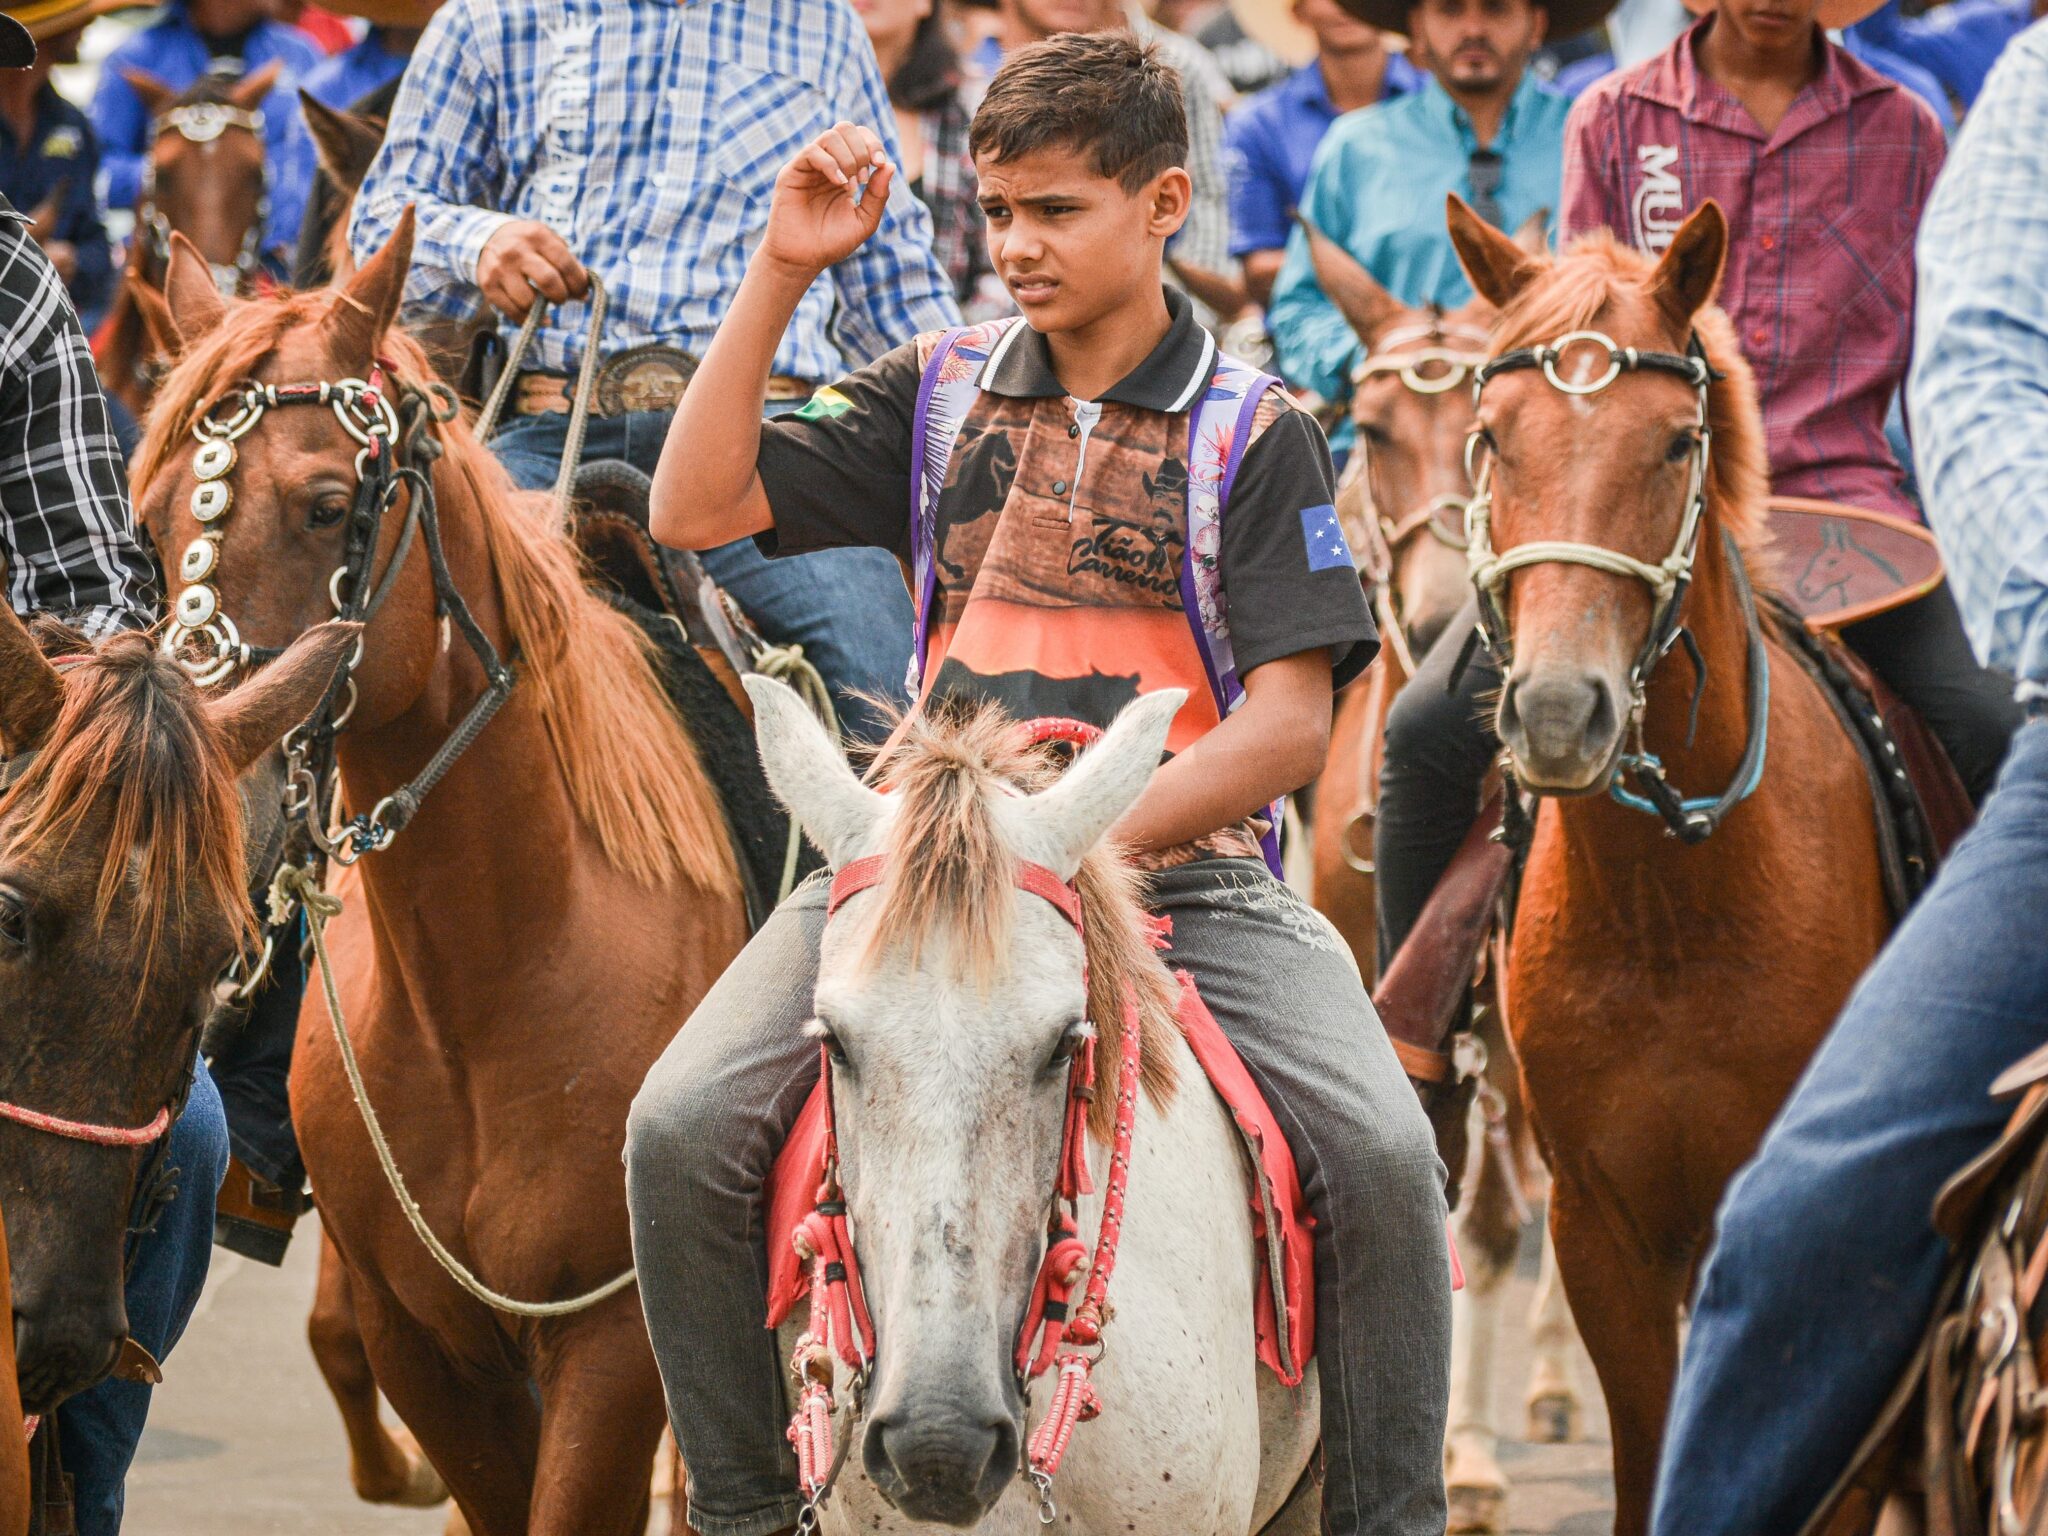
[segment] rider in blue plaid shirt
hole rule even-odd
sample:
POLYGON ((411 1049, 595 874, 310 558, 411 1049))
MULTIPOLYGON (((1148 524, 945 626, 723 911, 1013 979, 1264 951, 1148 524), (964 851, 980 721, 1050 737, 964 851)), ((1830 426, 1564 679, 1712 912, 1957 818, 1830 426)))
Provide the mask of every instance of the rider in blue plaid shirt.
MULTIPOLYGON (((685 370, 709 342, 758 242, 775 173, 800 147, 837 120, 892 124, 886 88, 858 19, 842 0, 453 0, 429 24, 404 79, 384 146, 356 205, 351 241, 360 259, 383 246, 406 203, 417 205, 418 236, 407 297, 416 310, 468 316, 485 300, 516 322, 539 293, 559 306, 541 328, 494 447, 522 485, 552 484, 566 439, 568 380, 581 358, 588 322, 586 272, 598 273, 610 295, 603 355, 654 347, 657 362, 685 370)), ((878 717, 853 692, 901 696, 912 616, 897 564, 880 550, 839 550, 769 565, 746 540, 703 554, 705 566, 776 642, 800 642, 831 684, 851 735, 877 736, 878 717)), ((799 407, 818 383, 840 377, 920 333, 958 323, 951 285, 932 257, 929 218, 906 186, 897 188, 877 237, 808 293, 776 358, 770 412, 799 407)), ((673 403, 661 410, 612 408, 592 421, 585 457, 625 458, 651 474, 666 434, 673 403)))

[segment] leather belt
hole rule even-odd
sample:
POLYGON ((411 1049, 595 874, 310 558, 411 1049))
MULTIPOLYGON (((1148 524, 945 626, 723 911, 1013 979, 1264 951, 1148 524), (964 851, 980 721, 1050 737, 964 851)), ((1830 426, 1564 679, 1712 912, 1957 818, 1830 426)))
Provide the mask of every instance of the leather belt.
MULTIPOLYGON (((679 403, 698 365, 698 358, 680 348, 656 344, 629 349, 604 360, 596 375, 591 406, 594 416, 615 416, 631 412, 672 410, 679 403)), ((519 374, 509 403, 514 415, 568 413, 573 405, 574 376, 555 372, 532 371, 519 374)), ((767 399, 780 401, 808 399, 814 388, 807 381, 776 375, 768 381, 767 399)))

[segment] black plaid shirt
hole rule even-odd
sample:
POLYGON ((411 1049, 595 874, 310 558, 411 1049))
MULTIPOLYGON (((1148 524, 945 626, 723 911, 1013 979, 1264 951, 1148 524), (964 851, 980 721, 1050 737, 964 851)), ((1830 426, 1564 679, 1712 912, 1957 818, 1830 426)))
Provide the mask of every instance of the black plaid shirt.
POLYGON ((122 627, 145 627, 155 616, 157 597, 154 565, 136 538, 127 500, 125 469, 81 322, 47 257, 25 231, 23 218, 0 198, 0 555, 6 560, 7 602, 17 613, 48 612, 62 616, 96 638, 122 627))

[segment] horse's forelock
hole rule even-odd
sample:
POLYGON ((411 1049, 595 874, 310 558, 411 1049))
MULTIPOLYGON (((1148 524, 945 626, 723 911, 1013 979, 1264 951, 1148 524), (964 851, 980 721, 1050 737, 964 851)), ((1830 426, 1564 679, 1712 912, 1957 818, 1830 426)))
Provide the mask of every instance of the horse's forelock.
MULTIPOLYGON (((899 951, 915 966, 928 951, 942 947, 961 975, 986 991, 1009 956, 1018 859, 1004 837, 995 811, 996 797, 1044 789, 1058 776, 1052 750, 1031 744, 999 705, 977 707, 922 710, 904 726, 875 771, 900 800, 884 850, 885 872, 863 962, 872 966, 884 952, 899 951)), ((1135 999, 1144 1042, 1144 1084, 1154 1103, 1164 1103, 1174 1087, 1173 1059, 1167 1049, 1176 1030, 1177 986, 1152 948, 1140 877, 1119 849, 1102 845, 1087 855, 1075 882, 1081 897, 1089 1011, 1099 1033, 1098 1072, 1113 1081, 1125 1028, 1126 998, 1135 999)), ((1090 1106, 1091 1131, 1106 1141, 1115 1118, 1115 1093, 1101 1090, 1090 1106)))
MULTIPOLYGON (((1692 323, 1712 366, 1723 376, 1710 387, 1709 418, 1712 435, 1709 517, 1733 535, 1752 567, 1760 560, 1766 535, 1766 504, 1769 488, 1755 378, 1725 312, 1712 303, 1696 313, 1692 323)), ((1579 238, 1500 313, 1493 336, 1494 354, 1551 342, 1570 332, 1615 326, 1622 312, 1644 311, 1651 303, 1648 289, 1655 262, 1601 230, 1579 238)), ((1615 342, 1648 350, 1668 346, 1664 336, 1613 334, 1615 342)))
MULTIPOLYGON (((244 943, 255 938, 256 924, 249 900, 234 773, 205 724, 198 692, 146 634, 121 633, 104 640, 64 671, 64 698, 55 725, 28 768, 0 799, 0 821, 14 818, 9 851, 36 845, 62 850, 109 795, 113 803, 96 886, 94 925, 103 932, 124 884, 134 875, 136 924, 130 941, 141 964, 136 1003, 146 994, 168 927, 194 888, 244 943)), ((40 625, 37 638, 51 654, 78 650, 78 637, 40 625)))

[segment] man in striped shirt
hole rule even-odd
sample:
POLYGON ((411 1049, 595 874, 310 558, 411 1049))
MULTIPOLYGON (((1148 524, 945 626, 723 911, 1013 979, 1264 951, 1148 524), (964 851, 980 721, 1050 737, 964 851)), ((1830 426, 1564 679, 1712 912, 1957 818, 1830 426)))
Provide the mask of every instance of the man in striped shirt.
MULTIPOLYGON (((763 228, 774 175, 795 150, 840 119, 880 124, 896 154, 887 90, 855 14, 838 0, 454 0, 429 23, 403 80, 384 145, 356 204, 351 240, 360 260, 384 245, 407 203, 417 206, 418 232, 407 298, 415 311, 465 319, 485 300, 516 323, 539 295, 556 307, 539 330, 494 446, 517 480, 534 488, 552 484, 564 450, 571 385, 586 344, 588 275, 601 277, 610 300, 600 350, 607 370, 584 455, 625 459, 651 474, 682 386, 730 303, 763 228)), ((879 550, 836 550, 772 566, 745 540, 703 554, 705 566, 776 642, 802 644, 829 684, 854 736, 878 736, 879 716, 855 694, 902 696, 912 616, 899 569, 879 550)), ((958 323, 952 289, 931 255, 929 218, 907 187, 894 189, 876 239, 814 284, 777 352, 768 411, 799 408, 818 384, 840 377, 920 333, 958 323)))

